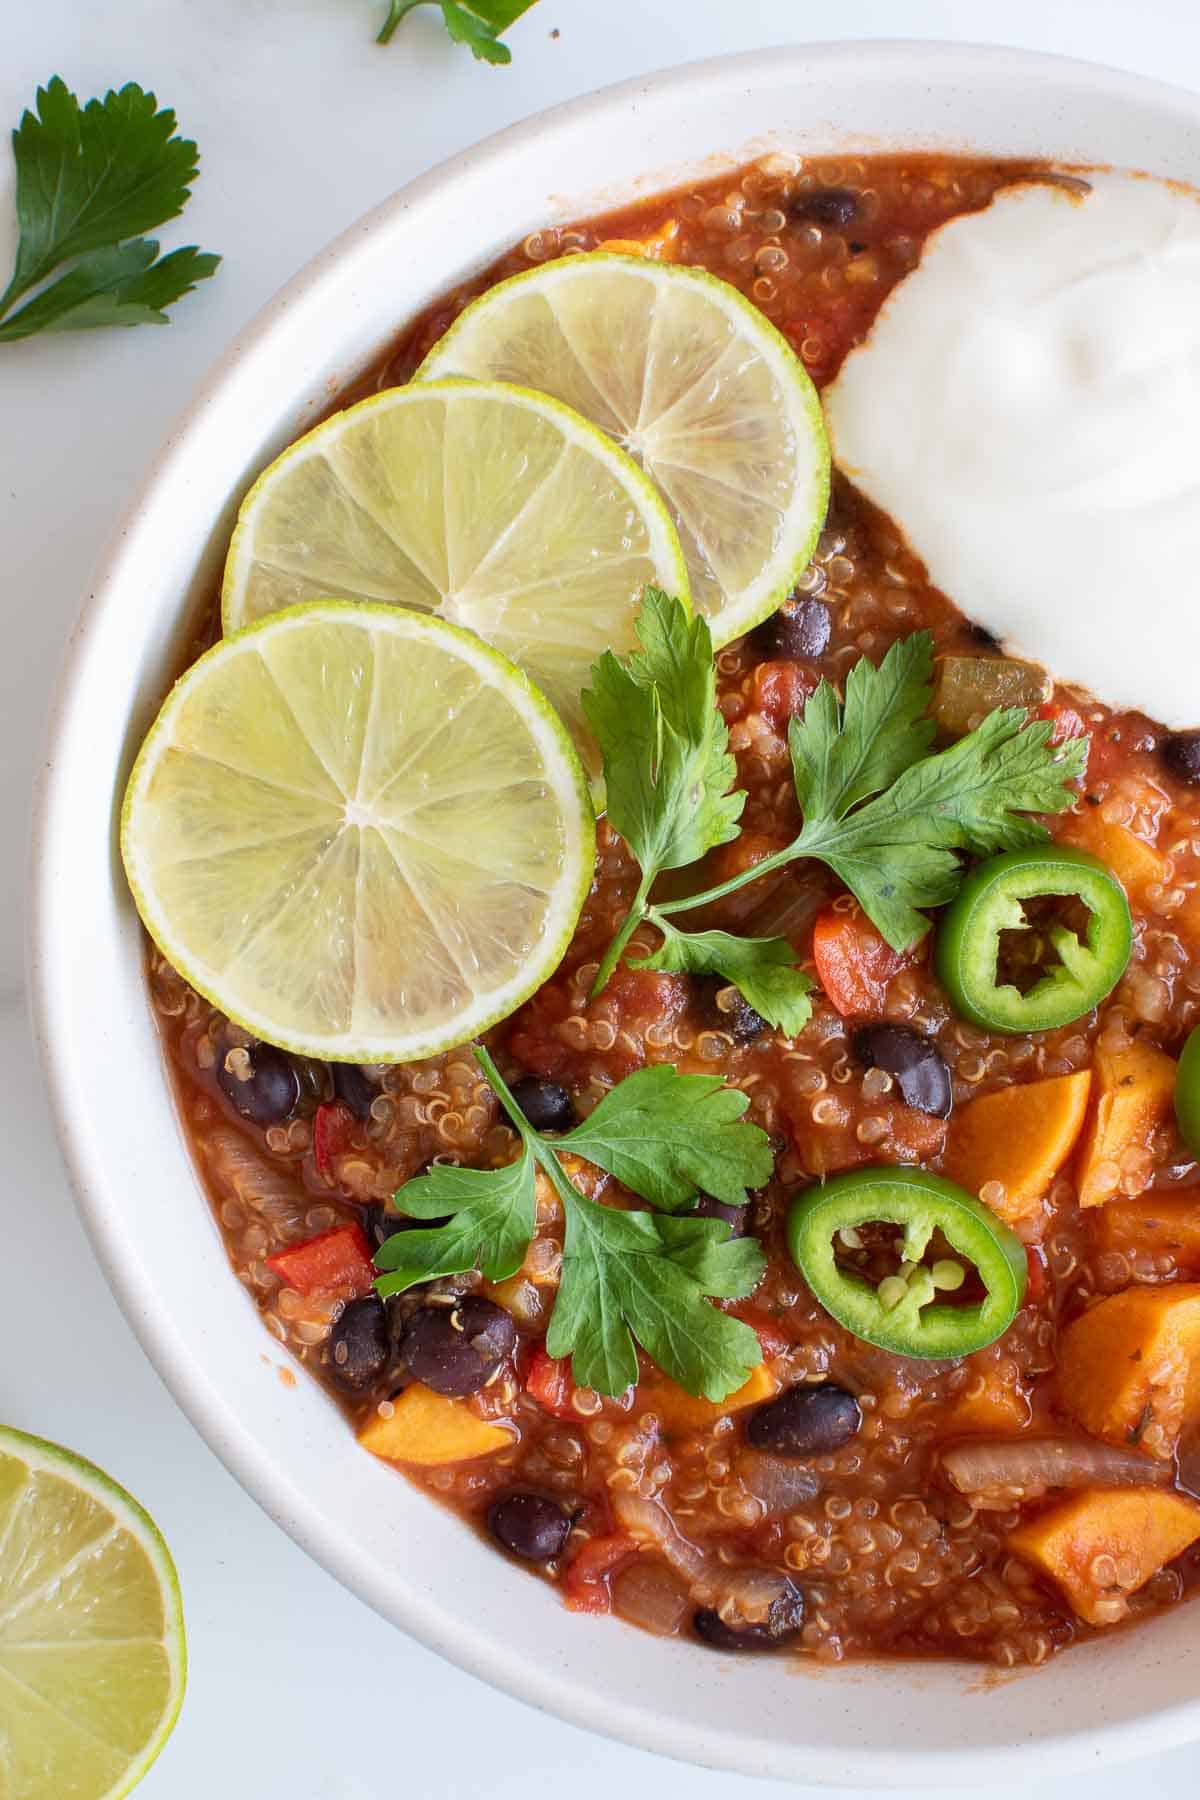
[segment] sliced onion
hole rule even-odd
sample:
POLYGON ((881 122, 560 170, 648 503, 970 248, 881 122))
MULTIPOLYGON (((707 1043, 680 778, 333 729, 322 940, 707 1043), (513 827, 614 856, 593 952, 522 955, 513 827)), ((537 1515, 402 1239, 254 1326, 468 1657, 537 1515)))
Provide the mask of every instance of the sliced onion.
POLYGON ((299 1181, 266 1158, 258 1154, 242 1134, 230 1128, 216 1127, 201 1140, 203 1158, 213 1179, 225 1194, 241 1203, 251 1218, 257 1217, 274 1235, 286 1240, 299 1235, 305 1227, 306 1214, 314 1203, 299 1181))
POLYGON ((619 1489, 612 1492, 612 1507, 621 1526, 640 1542, 658 1550, 664 1560, 686 1581, 692 1604, 717 1610, 727 1622, 759 1623, 765 1621, 773 1604, 791 1590, 792 1585, 785 1574, 753 1565, 731 1566, 724 1564, 715 1553, 703 1550, 682 1536, 659 1502, 619 1489))
POLYGON ((1031 1437, 1008 1440, 968 1439, 942 1449, 940 1462, 954 1488, 974 1499, 993 1494, 1033 1497, 1053 1488, 1165 1485, 1170 1481, 1170 1467, 1136 1452, 1081 1438, 1054 1437, 1038 1438, 1031 1437))
POLYGON ((737 1462, 737 1475, 749 1492, 764 1504, 767 1516, 790 1512, 814 1498, 819 1490, 820 1482, 812 1467, 804 1462, 784 1459, 762 1452, 747 1450, 740 1455, 737 1462))
POLYGON ((657 1635, 668 1636, 677 1634, 682 1627, 691 1606, 688 1593, 676 1573, 655 1557, 640 1555, 615 1575, 612 1583, 613 1609, 619 1616, 657 1635))
POLYGON ((681 1535, 665 1510, 657 1501, 617 1488, 612 1492, 612 1505, 619 1524, 640 1542, 659 1550, 665 1561, 692 1585, 705 1580, 714 1559, 681 1535))
MULTIPOLYGON (((828 898, 828 883, 823 879, 798 879, 792 875, 786 875, 773 887, 759 896, 757 904, 744 921, 744 927, 755 935, 788 937, 793 943, 802 942, 807 927, 828 898)), ((747 892, 756 892, 752 883, 747 892)))

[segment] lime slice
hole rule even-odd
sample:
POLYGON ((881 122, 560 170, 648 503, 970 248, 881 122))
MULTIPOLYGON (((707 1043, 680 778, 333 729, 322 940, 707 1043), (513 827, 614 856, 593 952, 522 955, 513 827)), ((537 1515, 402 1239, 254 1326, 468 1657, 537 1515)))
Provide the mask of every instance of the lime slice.
POLYGON ((167 1547, 152 1520, 132 1498, 92 1464, 50 1443, 0 1426, 0 1794, 7 1800, 116 1800, 137 1785, 171 1733, 182 1703, 186 1674, 186 1646, 178 1578, 167 1547))
POLYGON ((405 1061, 457 1045, 509 1013, 550 975, 569 941, 593 873, 594 823, 583 770, 561 722, 529 679, 471 633, 406 608, 327 601, 287 609, 219 643, 192 666, 169 696, 135 763, 124 802, 121 841, 127 875, 143 921, 166 957, 195 988, 255 1035, 303 1055, 347 1061, 405 1061))
POLYGON ((549 262, 497 285, 467 307, 418 370, 418 380, 454 375, 525 383, 552 394, 592 420, 641 463, 670 503, 688 563, 694 605, 706 615, 718 646, 747 630, 785 599, 810 559, 829 501, 829 454, 819 399, 804 368, 779 332, 735 288, 697 269, 635 257, 595 253, 549 262))
POLYGON ((530 674, 583 743, 589 743, 579 699, 593 661, 605 648, 631 648, 637 605, 646 582, 688 600, 683 554, 661 499, 643 473, 588 422, 547 397, 497 384, 450 382, 389 390, 332 417, 283 454, 260 478, 243 504, 229 552, 223 587, 223 624, 227 633, 288 604, 328 596, 391 602, 430 612, 475 631, 530 674))

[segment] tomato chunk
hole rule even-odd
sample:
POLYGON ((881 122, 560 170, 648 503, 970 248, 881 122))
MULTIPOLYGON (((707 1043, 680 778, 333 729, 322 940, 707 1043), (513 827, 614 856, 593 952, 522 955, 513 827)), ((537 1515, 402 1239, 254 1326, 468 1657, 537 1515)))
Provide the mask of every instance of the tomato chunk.
POLYGON ((375 1273, 367 1240, 359 1224, 348 1224, 330 1229, 303 1243, 289 1248, 267 1259, 267 1265, 289 1286, 309 1297, 360 1297, 372 1291, 375 1273))
POLYGON ((578 1420, 580 1416, 573 1404, 574 1383, 568 1358, 552 1358, 543 1345, 538 1345, 533 1351, 525 1377, 526 1392, 548 1412, 559 1419, 578 1420))
POLYGON ((794 661, 768 661, 758 665, 752 674, 753 706, 780 735, 786 734, 788 719, 803 712, 805 703, 817 686, 818 678, 810 669, 794 661))
POLYGON ((889 980, 911 960, 907 954, 893 950, 857 904, 847 909, 841 902, 822 911, 814 922, 813 955, 820 986, 843 1018, 881 1014, 889 980))
POLYGON ((611 1594, 607 1580, 615 1568, 637 1550, 638 1546, 630 1535, 620 1531, 587 1541, 563 1572, 562 1585, 565 1603, 570 1610, 591 1613, 603 1613, 611 1610, 611 1594))
POLYGON ((792 1340, 776 1321, 751 1304, 741 1301, 740 1303, 724 1305, 721 1309, 750 1326, 759 1338, 763 1357, 767 1360, 782 1354, 791 1348, 792 1340))
POLYGON ((352 1148, 357 1121, 351 1110, 344 1102, 322 1103, 317 1109, 313 1122, 313 1151, 316 1168, 323 1175, 332 1179, 334 1159, 352 1148))
POLYGON ((1034 709, 1033 718, 1051 721, 1053 727, 1049 741, 1051 745, 1059 745, 1071 738, 1087 735, 1088 727, 1081 714, 1074 708, 1048 701, 1034 709))

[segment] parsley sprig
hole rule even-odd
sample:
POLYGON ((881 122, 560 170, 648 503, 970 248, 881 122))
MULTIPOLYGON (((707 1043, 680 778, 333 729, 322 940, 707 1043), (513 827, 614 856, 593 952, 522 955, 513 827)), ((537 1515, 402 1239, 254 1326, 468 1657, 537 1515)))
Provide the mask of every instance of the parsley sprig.
POLYGON ((26 110, 13 136, 19 240, 13 275, 0 298, 0 343, 43 332, 167 322, 166 308, 214 273, 221 259, 190 245, 160 257, 158 242, 142 235, 180 214, 186 204, 198 165, 196 144, 176 135, 176 115, 133 82, 81 105, 57 75, 37 92, 36 112, 26 110))
POLYGON ((924 910, 952 900, 963 876, 962 854, 983 855, 1045 841, 1049 832, 1033 814, 1060 812, 1077 798, 1070 785, 1086 768, 1087 738, 1051 746, 1052 725, 1016 707, 997 711, 948 749, 932 751, 932 638, 921 632, 895 643, 877 668, 864 658, 848 672, 844 699, 823 679, 789 729, 789 748, 803 825, 791 844, 713 889, 653 905, 649 891, 662 869, 679 867, 735 836, 745 795, 727 792, 732 777, 725 728, 715 709, 711 646, 703 621, 685 622, 676 601, 647 588, 638 628, 644 650, 622 662, 609 652, 596 663, 584 705, 603 754, 609 818, 638 860, 643 875, 631 909, 600 964, 592 994, 600 993, 636 927, 647 921, 662 933, 662 945, 633 966, 675 972, 716 973, 738 988, 761 1017, 792 1035, 808 1021, 811 985, 786 938, 741 938, 719 931, 687 933, 672 923, 672 916, 719 900, 763 876, 803 857, 821 861, 840 877, 893 949, 908 950, 931 926, 924 910))
POLYGON ((511 62, 511 51, 500 40, 501 34, 534 4, 536 0, 390 0, 388 13, 376 41, 381 44, 388 44, 403 18, 417 7, 424 4, 439 4, 446 31, 452 40, 468 45, 476 59, 495 65, 505 65, 511 62))
POLYGON ((683 1075, 662 1064, 633 1073, 607 1094, 589 1117, 563 1137, 548 1139, 531 1128, 486 1051, 475 1045, 474 1053, 521 1140, 517 1160, 494 1171, 437 1166, 403 1186, 394 1197, 395 1208, 409 1217, 446 1223, 395 1233, 376 1252, 380 1295, 395 1294, 436 1277, 478 1268, 490 1280, 504 1280, 519 1270, 536 1228, 536 1170, 546 1174, 563 1207, 565 1228, 561 1278, 547 1337, 551 1356, 571 1356, 575 1382, 612 1397, 638 1381, 637 1341, 664 1371, 690 1393, 718 1401, 741 1385, 762 1355, 752 1328, 711 1306, 710 1298, 739 1298, 751 1292, 766 1266, 755 1238, 733 1238, 725 1222, 688 1216, 701 1190, 730 1205, 745 1205, 748 1189, 767 1182, 774 1162, 765 1133, 743 1118, 748 1099, 713 1076, 683 1075), (660 1211, 622 1210, 592 1200, 573 1183, 562 1159, 568 1151, 608 1172, 660 1211))

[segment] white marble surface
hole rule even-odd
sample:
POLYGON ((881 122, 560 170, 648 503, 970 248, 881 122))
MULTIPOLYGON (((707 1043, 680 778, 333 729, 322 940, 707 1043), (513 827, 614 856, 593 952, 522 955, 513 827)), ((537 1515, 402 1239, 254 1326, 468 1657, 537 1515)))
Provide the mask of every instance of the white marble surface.
MULTIPOLYGON (((823 36, 1002 37, 1009 43, 1091 57, 1200 88, 1200 14, 1188 0, 1009 0, 1003 9, 970 0, 658 0, 545 0, 512 32, 513 66, 493 72, 449 45, 432 15, 418 11, 385 52, 370 41, 383 0, 5 0, 0 7, 0 124, 14 123, 38 82, 59 71, 82 95, 135 78, 173 105, 204 153, 203 175, 184 224, 169 228, 170 243, 197 241, 227 257, 217 281, 182 305, 170 330, 96 333, 0 348, 0 582, 6 638, 0 665, 0 818, 9 852, 0 861, 0 1140, 3 1144, 4 1304, 0 1311, 0 1417, 84 1450, 136 1491, 159 1519, 181 1564, 193 1662, 188 1700, 178 1731, 142 1790, 149 1800, 210 1800, 219 1791, 271 1800, 496 1800, 544 1792, 594 1800, 614 1789, 635 1800, 747 1800, 788 1789, 663 1762, 530 1713, 450 1668, 378 1620, 299 1553, 238 1489, 171 1402, 139 1351, 96 1269, 72 1208, 29 1051, 21 997, 23 846, 27 801, 54 664, 106 535, 169 423, 216 354, 277 286, 350 219, 438 159, 548 104, 613 80, 691 57, 823 36)), ((1113 1800, 1136 1784, 1163 1800, 1195 1794, 1196 1752, 1182 1751, 1126 1769, 1100 1768, 1085 1781, 1024 1782, 1022 1800, 1113 1800)), ((11 249, 11 167, 0 149, 0 266, 11 249)))

